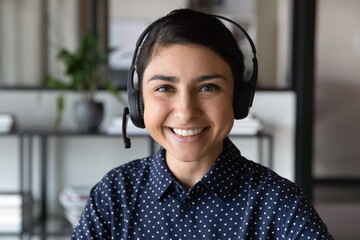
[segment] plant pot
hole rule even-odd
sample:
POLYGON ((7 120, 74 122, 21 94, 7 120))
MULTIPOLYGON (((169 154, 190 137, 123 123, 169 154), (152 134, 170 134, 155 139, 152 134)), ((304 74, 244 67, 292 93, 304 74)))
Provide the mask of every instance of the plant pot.
POLYGON ((80 100, 82 101, 77 101, 75 104, 75 119, 78 125, 78 130, 81 132, 88 133, 93 132, 97 132, 101 123, 103 119, 104 111, 104 107, 102 102, 98 102, 86 100, 80 100))

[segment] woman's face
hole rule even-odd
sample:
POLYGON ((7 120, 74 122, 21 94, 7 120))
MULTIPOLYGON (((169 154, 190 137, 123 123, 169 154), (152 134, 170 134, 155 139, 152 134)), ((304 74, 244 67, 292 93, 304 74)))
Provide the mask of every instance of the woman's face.
POLYGON ((184 162, 203 161, 215 161, 223 149, 223 140, 228 134, 232 128, 234 119, 233 106, 233 76, 229 65, 216 53, 208 48, 197 45, 188 45, 174 44, 159 48, 154 55, 144 72, 143 81, 144 119, 146 128, 155 141, 165 148, 167 161, 175 160, 184 162))

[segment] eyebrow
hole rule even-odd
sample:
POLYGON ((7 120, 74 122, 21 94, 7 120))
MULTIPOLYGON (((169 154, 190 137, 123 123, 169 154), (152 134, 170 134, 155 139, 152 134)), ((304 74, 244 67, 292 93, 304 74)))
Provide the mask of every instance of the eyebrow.
MULTIPOLYGON (((155 75, 149 79, 148 82, 155 80, 162 80, 175 83, 178 82, 179 82, 179 78, 178 78, 174 76, 159 75, 155 75)), ((202 82, 204 81, 213 79, 218 78, 222 79, 227 80, 227 78, 219 74, 212 74, 210 75, 204 75, 199 77, 194 80, 197 82, 202 82)))
POLYGON ((178 78, 173 76, 159 75, 155 75, 149 79, 148 82, 155 80, 162 80, 170 82, 178 82, 179 80, 178 78))
POLYGON ((222 79, 227 80, 227 78, 219 74, 214 74, 210 75, 207 75, 201 76, 195 80, 198 82, 200 82, 204 81, 218 78, 222 79))

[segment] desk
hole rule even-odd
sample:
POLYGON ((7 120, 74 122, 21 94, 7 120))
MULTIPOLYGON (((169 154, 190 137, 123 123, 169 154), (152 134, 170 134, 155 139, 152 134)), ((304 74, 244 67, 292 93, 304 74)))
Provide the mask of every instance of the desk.
MULTIPOLYGON (((48 178, 48 137, 69 137, 73 136, 92 137, 97 137, 101 136, 110 137, 122 138, 122 134, 109 134, 101 132, 97 133, 81 133, 74 131, 48 131, 44 130, 38 131, 32 131, 24 130, 12 134, 18 135, 20 138, 19 151, 20 149, 20 185, 21 193, 32 196, 33 190, 33 158, 33 141, 34 137, 39 137, 39 141, 40 183, 40 210, 37 218, 31 210, 33 202, 31 198, 23 203, 24 210, 23 227, 25 233, 31 237, 32 235, 40 236, 41 239, 45 239, 50 235, 60 235, 62 231, 50 232, 48 230, 48 203, 47 194, 48 186, 47 182, 48 178), (33 231, 36 226, 38 231, 33 231)), ((257 145, 259 160, 259 164, 264 164, 264 142, 267 141, 269 145, 268 150, 268 167, 273 167, 273 142, 272 135, 262 132, 260 132, 254 135, 231 134, 230 138, 250 138, 257 139, 258 145, 257 145)), ((155 143, 151 137, 147 134, 133 134, 129 133, 130 138, 147 138, 149 141, 149 154, 156 152, 155 143)))

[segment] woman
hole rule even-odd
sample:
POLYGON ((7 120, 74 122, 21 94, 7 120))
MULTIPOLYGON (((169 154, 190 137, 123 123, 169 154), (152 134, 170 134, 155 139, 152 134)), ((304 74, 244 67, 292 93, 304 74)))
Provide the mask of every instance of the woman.
POLYGON ((133 84, 139 93, 136 99, 139 116, 132 116, 132 120, 140 127, 145 127, 149 133, 161 146, 157 153, 149 157, 133 161, 110 171, 91 191, 90 197, 78 225, 73 234, 72 239, 328 239, 332 239, 321 219, 296 186, 292 183, 266 168, 244 158, 227 136, 232 128, 234 119, 244 116, 244 108, 239 115, 238 109, 242 102, 242 92, 252 90, 243 79, 244 69, 243 57, 231 33, 216 17, 198 12, 183 9, 177 10, 151 24, 136 56, 136 77, 139 81, 133 84))

